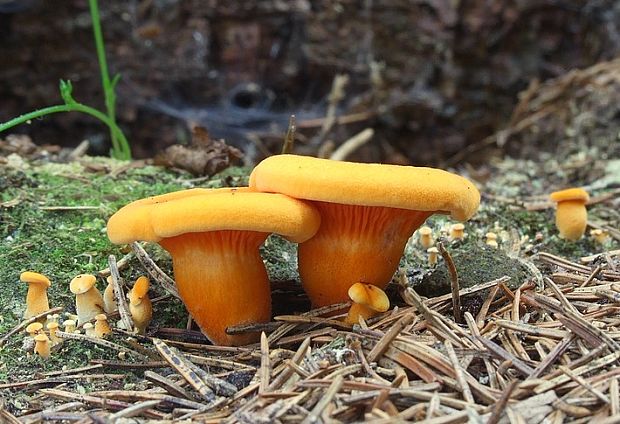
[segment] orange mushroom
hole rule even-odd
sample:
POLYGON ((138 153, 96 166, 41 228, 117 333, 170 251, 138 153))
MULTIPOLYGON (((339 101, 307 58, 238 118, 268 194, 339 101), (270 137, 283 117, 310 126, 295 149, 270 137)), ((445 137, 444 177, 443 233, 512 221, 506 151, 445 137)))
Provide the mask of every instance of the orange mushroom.
POLYGON ((106 282, 108 283, 104 291, 103 297, 104 303, 104 307, 105 313, 109 315, 114 313, 118 310, 118 306, 115 299, 114 287, 113 285, 112 276, 107 276, 106 282))
POLYGON ((51 284, 50 280, 44 275, 31 271, 27 271, 20 274, 20 281, 27 283, 29 284, 26 300, 26 310, 24 314, 24 319, 28 319, 44 312, 50 309, 47 294, 47 290, 51 284))
POLYGON ((99 338, 103 338, 107 336, 112 333, 111 329, 108 322, 106 314, 99 314, 95 316, 96 321, 94 327, 95 336, 99 338))
POLYGON ((136 281, 133 287, 128 294, 129 301, 129 308, 135 328, 138 334, 144 334, 146 329, 152 318, 152 306, 151 301, 148 295, 149 285, 149 279, 144 276, 140 276, 136 281))
POLYGON ((320 221, 317 211, 306 203, 282 195, 251 192, 248 188, 226 189, 197 189, 171 193, 137 201, 124 207, 110 218, 107 229, 110 240, 118 244, 141 240, 157 242, 171 254, 176 282, 180 295, 189 312, 206 336, 217 345, 243 345, 257 340, 259 334, 229 335, 225 332, 227 327, 254 322, 267 322, 271 316, 271 295, 267 273, 258 249, 270 233, 275 232, 294 242, 306 241, 317 231, 320 221))
POLYGON ((34 352, 40 356, 41 358, 46 359, 50 356, 51 343, 49 339, 46 334, 42 332, 42 333, 37 334, 34 338, 35 343, 34 352))
POLYGON ((389 299, 383 290, 376 286, 369 284, 359 283, 355 283, 348 289, 348 294, 353 303, 345 320, 347 324, 357 324, 360 317, 366 320, 388 310, 390 305, 389 299))
POLYGON ((431 248, 429 247, 433 246, 434 242, 432 235, 432 230, 430 227, 426 226, 422 226, 418 231, 419 237, 419 241, 422 247, 426 249, 431 248))
POLYGON ((571 188, 551 193, 550 199, 557 203, 555 222, 561 238, 571 241, 575 241, 581 238, 585 232, 587 224, 587 211, 585 206, 589 199, 588 193, 584 190, 580 188, 571 188))
POLYGON ((70 291, 76 295, 76 310, 78 317, 78 325, 81 325, 95 318, 96 315, 104 312, 103 306, 104 302, 101 294, 95 285, 96 283, 96 276, 89 274, 80 274, 72 279, 70 283, 70 291))
POLYGON ((464 178, 438 169, 390 165, 353 163, 290 155, 279 155, 265 159, 253 171, 250 178, 250 187, 258 191, 280 193, 301 199, 311 200, 321 215, 321 227, 314 237, 300 245, 298 250, 299 268, 302 283, 314 307, 347 301, 348 288, 359 281, 385 288, 394 274, 408 238, 433 213, 448 213, 458 220, 465 220, 474 214, 478 207, 480 196, 474 185, 464 178))

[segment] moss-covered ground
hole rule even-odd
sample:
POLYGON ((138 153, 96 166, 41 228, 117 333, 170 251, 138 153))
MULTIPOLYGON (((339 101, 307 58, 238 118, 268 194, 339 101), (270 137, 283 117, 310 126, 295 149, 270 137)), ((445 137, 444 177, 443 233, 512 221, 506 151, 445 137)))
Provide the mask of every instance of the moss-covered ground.
MULTIPOLYGON (((102 158, 84 158, 79 162, 65 164, 26 162, 0 167, 0 336, 21 322, 27 286, 19 281, 21 271, 32 270, 46 274, 53 282, 48 294, 52 306, 61 306, 72 313, 74 299, 69 290, 69 282, 73 276, 82 273, 94 273, 107 267, 108 254, 121 258, 127 251, 121 246, 114 246, 108 241, 105 230, 106 221, 118 208, 135 199, 196 186, 209 187, 242 185, 247 183, 247 168, 231 168, 209 180, 192 180, 189 175, 151 166, 132 166, 102 158)), ((553 208, 529 211, 523 207, 523 201, 541 199, 550 191, 574 183, 566 173, 560 177, 547 166, 507 160, 489 169, 491 177, 481 184, 483 199, 480 211, 466 226, 467 237, 462 241, 445 243, 454 260, 463 286, 481 283, 509 274, 512 285, 518 285, 533 277, 522 264, 540 250, 574 259, 618 246, 613 240, 607 247, 595 244, 588 236, 573 244, 558 238, 553 222, 553 208), (489 230, 499 234, 499 250, 485 246, 484 236, 489 230)), ((115 358, 117 352, 76 341, 68 341, 46 362, 22 349, 23 334, 16 334, 0 351, 0 382, 29 379, 41 372, 87 365, 90 359, 115 358)), ((418 283, 426 296, 447 291, 449 279, 443 262, 434 267, 428 266, 426 254, 419 246, 415 235, 408 245, 402 262, 414 283, 418 283)), ((272 281, 297 280, 295 246, 277 237, 270 237, 262 250, 272 281)), ((186 312, 180 302, 170 298, 157 304, 153 327, 185 327, 186 312)), ((617 228, 620 220, 618 213, 603 202, 590 206, 589 211, 592 220, 617 228)), ((595 186, 595 194, 603 194, 618 185, 617 178, 609 173, 574 185, 586 185, 610 179, 604 186, 595 186)), ((446 233, 446 229, 452 222, 445 216, 434 216, 428 223, 437 235, 446 233)), ((150 245, 146 248, 165 271, 170 272, 170 262, 163 250, 150 245)), ((144 271, 135 259, 121 274, 131 281, 144 271)), ((161 287, 153 286, 151 298, 165 294, 161 287)), ((126 380, 118 385, 131 384, 135 376, 128 372, 126 380)), ((98 288, 103 289, 102 279, 98 288)))

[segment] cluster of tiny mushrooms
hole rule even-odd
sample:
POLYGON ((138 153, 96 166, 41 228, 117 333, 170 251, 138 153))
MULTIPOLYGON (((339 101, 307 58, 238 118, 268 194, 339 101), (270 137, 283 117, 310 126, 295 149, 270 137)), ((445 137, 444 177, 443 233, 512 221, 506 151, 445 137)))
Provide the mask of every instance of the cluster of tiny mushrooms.
MULTIPOLYGON (((78 327, 82 329, 87 336, 103 338, 112 333, 107 317, 116 313, 118 309, 114 294, 111 276, 107 280, 108 284, 102 296, 96 286, 96 276, 89 274, 79 274, 70 281, 70 290, 75 296, 75 303, 76 315, 67 313, 67 319, 62 322, 64 333, 74 333, 79 332, 78 327)), ((44 358, 49 356, 52 348, 61 345, 62 339, 58 333, 60 329, 59 314, 54 314, 46 316, 39 321, 34 321, 26 327, 26 331, 34 341, 34 352, 44 358)), ((45 276, 39 273, 31 271, 21 272, 20 280, 29 285, 26 300, 26 308, 23 319, 31 319, 39 316, 50 309, 47 293, 47 289, 51 286, 51 281, 45 276)), ((148 278, 141 276, 137 280, 128 294, 129 301, 129 309, 134 325, 134 332, 143 335, 152 317, 152 305, 148 296, 149 282, 148 278)))
MULTIPOLYGON (((271 317, 271 295, 268 275, 258 249, 270 234, 275 233, 298 245, 298 264, 300 280, 314 308, 350 300, 354 302, 345 320, 352 325, 389 309, 389 300, 384 291, 396 270, 407 242, 414 232, 433 214, 448 214, 455 220, 464 221, 473 216, 479 205, 481 195, 473 183, 461 176, 434 168, 346 162, 284 154, 267 158, 255 167, 250 176, 249 187, 211 189, 195 188, 137 200, 123 207, 108 220, 107 229, 109 239, 116 244, 144 241, 159 243, 172 256, 174 276, 180 296, 192 317, 206 336, 216 345, 244 345, 257 341, 258 333, 230 335, 225 332, 228 327, 269 321, 271 317)), ((581 189, 569 189, 550 194, 557 205, 556 223, 561 236, 568 240, 578 240, 585 231, 587 193, 581 189)), ((423 227, 419 233, 419 243, 427 249, 431 265, 438 260, 431 228, 423 227)), ((450 228, 450 239, 463 239, 465 226, 459 223, 450 228)), ((487 245, 497 248, 497 234, 487 233, 487 245)), ((80 322, 90 320, 97 314, 91 309, 80 322)), ((133 320, 142 323, 141 332, 149 321, 133 320)), ((82 309, 78 300, 78 315, 82 309)))

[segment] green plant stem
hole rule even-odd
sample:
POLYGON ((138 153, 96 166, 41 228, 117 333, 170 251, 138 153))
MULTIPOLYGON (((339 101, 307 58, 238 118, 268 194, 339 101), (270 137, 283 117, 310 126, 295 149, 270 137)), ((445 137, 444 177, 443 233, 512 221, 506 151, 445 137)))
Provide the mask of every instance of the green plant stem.
MULTIPOLYGON (((97 0, 89 0, 89 4, 92 21, 94 36, 103 89, 104 93, 107 116, 112 122, 116 122, 115 107, 116 100, 114 83, 110 80, 106 57, 104 44, 100 21, 99 9, 97 0)), ((131 159, 131 154, 130 147, 125 137, 120 138, 112 129, 110 134, 112 143, 112 155, 120 159, 131 159)))
MULTIPOLYGON (((81 112, 92 116, 102 121, 109 127, 110 131, 120 142, 122 144, 129 146, 128 142, 121 130, 116 123, 103 113, 91 107, 78 103, 74 103, 69 105, 56 105, 37 110, 14 118, 4 123, 0 124, 0 133, 13 127, 41 117, 50 114, 64 112, 81 112)), ((119 148, 118 152, 125 155, 129 152, 129 156, 117 157, 119 159, 130 159, 130 152, 127 150, 121 151, 119 148)))

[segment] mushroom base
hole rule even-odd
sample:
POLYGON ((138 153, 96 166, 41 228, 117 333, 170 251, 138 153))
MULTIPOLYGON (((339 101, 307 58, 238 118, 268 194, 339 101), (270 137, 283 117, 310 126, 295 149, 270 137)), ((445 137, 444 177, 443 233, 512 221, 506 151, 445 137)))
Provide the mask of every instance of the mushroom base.
POLYGON ((214 344, 239 346, 258 341, 258 333, 238 335, 226 335, 226 328, 243 324, 269 321, 271 317, 271 296, 268 276, 259 252, 259 247, 267 237, 267 233, 227 230, 201 233, 190 233, 162 240, 160 243, 172 256, 175 279, 179 293, 190 314, 202 331, 214 344))
POLYGON ((348 301, 348 289, 354 284, 359 282, 373 284, 383 289, 387 286, 396 270, 408 239, 413 233, 434 212, 409 210, 372 206, 345 205, 325 202, 312 202, 321 214, 321 227, 314 237, 299 245, 298 253, 300 278, 314 308, 336 303, 348 301))
POLYGON ((562 238, 571 241, 575 241, 581 238, 585 232, 587 221, 587 210, 584 202, 580 200, 569 200, 558 203, 556 213, 555 222, 562 238))

